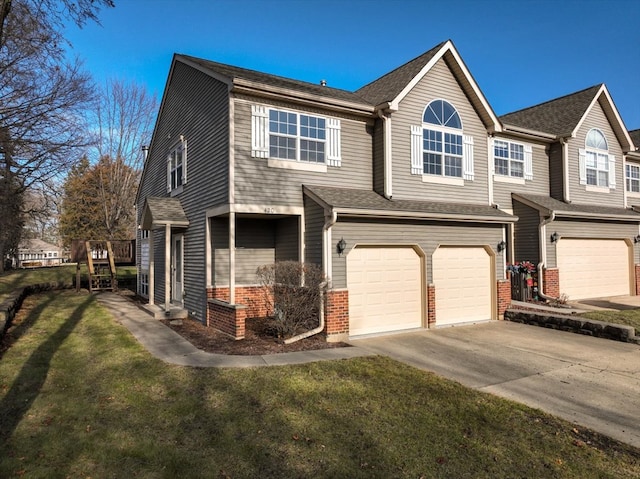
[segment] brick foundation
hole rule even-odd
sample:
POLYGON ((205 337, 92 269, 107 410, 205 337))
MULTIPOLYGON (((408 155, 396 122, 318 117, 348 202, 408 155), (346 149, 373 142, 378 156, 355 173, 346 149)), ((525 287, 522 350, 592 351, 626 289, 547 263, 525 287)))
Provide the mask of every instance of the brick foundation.
POLYGON ((497 280, 497 314, 499 319, 504 319, 504 313, 510 305, 511 301, 511 282, 508 276, 507 280, 497 280))
POLYGON ((207 325, 217 329, 237 339, 244 339, 245 335, 245 329, 247 313, 247 308, 243 305, 233 305, 217 299, 209 299, 207 305, 207 325))
POLYGON ((432 327, 435 326, 436 320, 436 308, 435 287, 434 283, 427 286, 427 319, 428 327, 432 327))
POLYGON ((640 264, 636 264, 635 267, 635 293, 636 295, 640 295, 640 264))
POLYGON ((551 297, 556 298, 560 297, 559 280, 559 270, 556 268, 545 268, 542 270, 543 280, 544 294, 551 297))
POLYGON ((328 338, 333 335, 348 335, 349 329, 349 315, 348 290, 331 290, 326 292, 325 326, 325 330, 328 338))
MULTIPOLYGON (((265 290, 259 286, 237 286, 235 290, 235 303, 244 305, 247 309, 246 317, 265 317, 271 314, 268 308, 269 301, 265 297, 265 290)), ((216 287, 207 289, 207 299, 217 299, 222 301, 229 302, 229 287, 216 287)))

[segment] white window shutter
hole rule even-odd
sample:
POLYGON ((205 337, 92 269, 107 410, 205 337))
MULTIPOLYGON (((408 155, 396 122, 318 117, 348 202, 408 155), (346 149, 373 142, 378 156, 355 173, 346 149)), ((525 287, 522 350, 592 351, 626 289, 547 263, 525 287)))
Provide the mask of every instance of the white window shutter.
POLYGON ((422 175, 424 166, 423 165, 423 131, 421 126, 411 126, 411 174, 418 175, 422 175))
POLYGON ((532 149, 532 145, 524 145, 523 150, 524 148, 524 180, 533 180, 533 168, 532 149))
POLYGON ((583 149, 579 149, 579 181, 581 185, 586 185, 587 183, 586 164, 586 151, 583 149))
POLYGON ((609 170, 608 174, 609 178, 609 187, 613 189, 617 188, 616 187, 615 168, 615 156, 613 155, 608 155, 609 159, 609 170))
POLYGON ((468 180, 474 180, 474 157, 473 146, 474 144, 473 137, 468 135, 463 135, 463 141, 464 145, 463 154, 463 179, 468 180))
POLYGON ((167 192, 168 194, 171 190, 171 156, 170 154, 167 158, 167 182, 166 186, 167 192))
POLYGON ((268 158, 268 144, 269 140, 268 125, 268 112, 266 106, 256 105, 252 105, 252 116, 251 120, 252 126, 252 145, 251 156, 259 158, 268 158))
POLYGON ((339 119, 329 118, 327 121, 327 147, 328 151, 327 156, 327 162, 329 166, 337 167, 341 167, 341 124, 339 119))
POLYGON ((182 176, 182 183, 184 186, 187 182, 187 144, 186 140, 182 140, 182 153, 183 157, 182 176))

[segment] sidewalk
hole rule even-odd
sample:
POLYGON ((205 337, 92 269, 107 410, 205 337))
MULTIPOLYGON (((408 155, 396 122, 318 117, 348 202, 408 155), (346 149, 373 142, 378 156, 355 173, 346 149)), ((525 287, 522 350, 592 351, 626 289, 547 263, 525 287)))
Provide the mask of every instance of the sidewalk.
POLYGON ((324 360, 345 359, 372 355, 372 353, 357 347, 347 347, 256 356, 240 356, 209 353, 198 349, 177 333, 159 321, 154 319, 146 312, 124 297, 112 292, 103 292, 96 295, 97 301, 109 310, 116 320, 128 329, 139 342, 155 357, 171 364, 196 367, 232 367, 236 368, 299 364, 324 360))

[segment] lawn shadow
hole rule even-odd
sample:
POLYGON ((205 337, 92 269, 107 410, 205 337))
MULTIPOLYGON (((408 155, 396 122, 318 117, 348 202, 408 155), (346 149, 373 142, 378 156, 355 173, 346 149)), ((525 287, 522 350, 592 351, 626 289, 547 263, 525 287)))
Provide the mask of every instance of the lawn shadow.
MULTIPOLYGON (((84 312, 93 301, 93 296, 87 296, 86 300, 79 305, 68 319, 31 354, 24 364, 20 372, 12 384, 10 389, 0 402, 0 442, 4 443, 13 433, 39 394, 46 379, 49 371, 52 358, 83 317, 84 312)), ((19 333, 22 334, 39 319, 43 312, 53 300, 53 295, 49 299, 32 310, 24 322, 28 325, 19 333)))

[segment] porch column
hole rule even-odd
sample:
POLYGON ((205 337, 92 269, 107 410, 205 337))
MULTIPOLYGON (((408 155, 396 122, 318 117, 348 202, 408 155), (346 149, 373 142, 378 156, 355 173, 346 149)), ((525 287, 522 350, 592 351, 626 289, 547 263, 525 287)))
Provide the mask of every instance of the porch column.
POLYGON ((155 276, 154 253, 154 229, 149 229, 148 240, 149 249, 148 254, 149 263, 148 278, 148 298, 149 296, 148 304, 153 306, 154 302, 155 282, 154 278, 155 276))
POLYGON ((236 217, 235 212, 230 212, 229 215, 229 304, 235 304, 235 249, 236 223, 235 219, 236 217))
POLYGON ((171 227, 168 223, 165 226, 165 311, 170 311, 171 295, 171 227))

